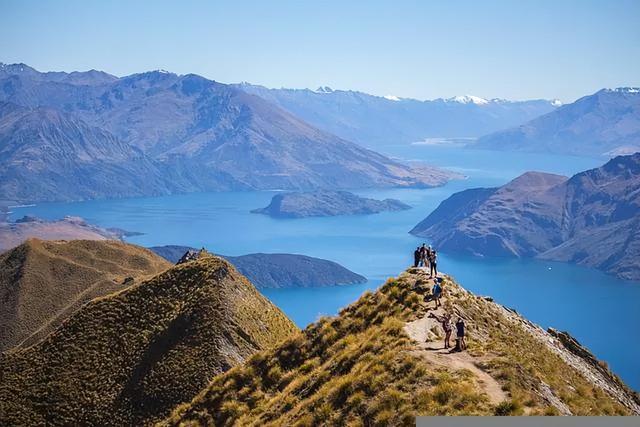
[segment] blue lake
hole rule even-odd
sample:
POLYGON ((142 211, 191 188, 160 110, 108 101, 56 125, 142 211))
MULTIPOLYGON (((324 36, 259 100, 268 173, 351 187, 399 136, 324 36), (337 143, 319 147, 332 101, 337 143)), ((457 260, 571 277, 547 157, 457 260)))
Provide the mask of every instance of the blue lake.
MULTIPOLYGON (((130 238, 130 242, 145 246, 179 244, 201 247, 226 255, 238 255, 255 252, 276 252, 299 253, 333 260, 367 277, 369 281, 362 285, 319 288, 264 290, 265 294, 302 327, 324 314, 335 314, 339 308, 355 300, 364 290, 378 287, 386 278, 397 275, 410 264, 413 248, 423 241, 408 234, 409 230, 432 211, 441 201, 453 193, 466 188, 500 185, 528 170, 538 170, 568 175, 603 164, 604 159, 595 159, 465 150, 441 146, 390 146, 380 149, 388 155, 409 160, 418 160, 459 171, 468 176, 466 180, 454 181, 443 187, 423 190, 406 189, 366 190, 357 193, 377 198, 397 198, 415 208, 407 211, 366 216, 277 220, 262 215, 250 214, 249 210, 267 205, 274 192, 202 193, 149 198, 42 204, 13 210, 12 219, 27 214, 53 219, 68 215, 82 216, 91 223, 146 233, 130 238)), ((540 325, 568 331, 589 348, 635 389, 640 389, 640 342, 635 339, 640 322, 640 283, 625 282, 594 270, 566 264, 532 260, 482 259, 440 253, 439 267, 473 292, 494 297, 498 302, 513 308, 540 325)))

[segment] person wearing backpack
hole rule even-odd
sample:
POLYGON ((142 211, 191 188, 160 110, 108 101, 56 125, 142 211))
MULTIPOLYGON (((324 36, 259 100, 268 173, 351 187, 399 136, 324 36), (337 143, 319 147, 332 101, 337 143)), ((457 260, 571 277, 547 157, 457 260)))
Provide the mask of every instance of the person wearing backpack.
POLYGON ((414 267, 418 267, 421 259, 421 255, 420 246, 419 248, 418 246, 414 252, 414 267))
POLYGON ((456 342, 456 346, 453 350, 459 352, 466 349, 465 334, 465 323, 463 319, 459 317, 455 325, 457 330, 456 342))
POLYGON ((437 281, 436 281, 432 289, 433 299, 434 299, 436 303, 435 307, 436 309, 443 304, 440 303, 440 299, 442 292, 442 288, 439 282, 437 281))

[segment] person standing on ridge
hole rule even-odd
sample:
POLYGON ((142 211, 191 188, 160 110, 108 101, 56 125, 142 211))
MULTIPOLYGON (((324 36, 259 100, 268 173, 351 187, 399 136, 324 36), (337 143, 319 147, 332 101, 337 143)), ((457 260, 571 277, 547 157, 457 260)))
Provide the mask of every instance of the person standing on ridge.
POLYGON ((419 248, 418 246, 414 252, 414 267, 418 267, 421 259, 421 255, 420 246, 419 248))
POLYGON ((453 351, 461 351, 466 350, 465 333, 465 323, 463 319, 459 317, 455 325, 457 330, 456 342, 456 346, 453 351))
POLYGON ((435 313, 430 313, 428 317, 433 318, 440 322, 445 334, 444 348, 446 349, 450 348, 450 337, 452 333, 451 315, 446 312, 441 317, 434 314, 435 313))
POLYGON ((443 304, 440 303, 440 298, 442 294, 442 288, 440 283, 436 280, 432 289, 432 297, 435 301, 435 309, 436 309, 443 304))
POLYGON ((427 255, 426 248, 426 244, 423 243, 422 247, 420 249, 420 265, 421 267, 425 267, 427 266, 426 261, 427 263, 427 255))
POLYGON ((430 257, 429 261, 430 265, 430 277, 438 276, 437 275, 437 254, 435 250, 430 251, 430 257))

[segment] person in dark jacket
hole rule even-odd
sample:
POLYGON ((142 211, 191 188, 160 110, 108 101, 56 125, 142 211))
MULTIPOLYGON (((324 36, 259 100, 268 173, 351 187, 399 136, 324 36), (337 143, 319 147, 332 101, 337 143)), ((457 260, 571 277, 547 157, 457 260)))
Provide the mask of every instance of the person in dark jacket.
POLYGON ((456 346, 454 351, 462 351, 466 349, 465 334, 465 323, 463 319, 459 317, 455 325, 457 330, 456 341, 456 346))
POLYGON ((424 244, 420 247, 420 266, 422 267, 426 267, 427 265, 427 252, 426 244, 422 243, 424 244))
POLYGON ((437 275, 437 254, 435 250, 432 250, 430 254, 430 260, 429 258, 430 268, 430 277, 438 276, 437 275))
POLYGON ((420 262, 421 256, 420 246, 419 248, 418 246, 414 252, 414 267, 418 267, 420 262))

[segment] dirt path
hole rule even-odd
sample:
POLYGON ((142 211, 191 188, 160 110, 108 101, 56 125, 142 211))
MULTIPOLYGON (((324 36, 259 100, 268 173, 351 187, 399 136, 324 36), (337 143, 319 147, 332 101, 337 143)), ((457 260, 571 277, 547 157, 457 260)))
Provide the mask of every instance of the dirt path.
MULTIPOLYGON (((432 364, 453 370, 467 369, 475 375, 478 383, 489 398, 491 403, 495 405, 508 399, 507 395, 497 381, 486 372, 479 368, 476 364, 485 361, 481 358, 474 357, 466 352, 449 353, 449 349, 444 349, 444 339, 431 332, 436 330, 438 334, 443 335, 442 328, 437 321, 427 315, 405 325, 404 330, 415 343, 414 351, 416 355, 427 360, 432 364)), ((428 311, 440 316, 443 312, 442 308, 428 311)), ((455 330, 451 339, 451 344, 455 346, 455 330)))

